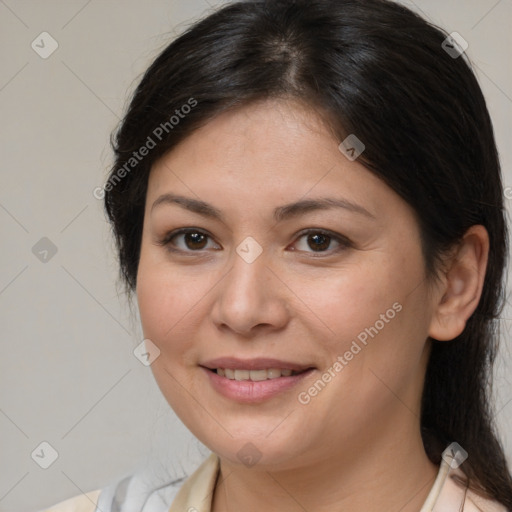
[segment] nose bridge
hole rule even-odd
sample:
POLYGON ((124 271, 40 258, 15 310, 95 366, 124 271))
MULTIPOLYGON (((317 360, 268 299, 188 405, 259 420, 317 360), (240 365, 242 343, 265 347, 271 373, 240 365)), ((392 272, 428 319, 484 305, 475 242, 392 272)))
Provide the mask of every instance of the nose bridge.
POLYGON ((261 254, 256 257, 252 249, 240 255, 240 249, 247 248, 241 245, 237 250, 233 258, 233 263, 230 271, 226 277, 226 286, 223 292, 223 297, 225 303, 233 310, 245 315, 260 308, 264 300, 266 293, 264 284, 268 279, 267 259, 266 255, 261 254))
POLYGON ((267 266, 269 264, 268 255, 254 239, 245 239, 237 248, 232 260, 232 265, 223 281, 223 285, 219 289, 213 313, 213 319, 219 325, 224 325, 239 333, 248 333, 255 325, 266 324, 281 327, 286 320, 286 307, 277 287, 272 278, 272 273, 267 266))
POLYGON ((264 280, 269 271, 266 266, 269 264, 269 252, 264 250, 264 247, 253 237, 247 235, 236 247, 232 259, 232 266, 227 278, 228 278, 230 291, 234 291, 236 295, 253 300, 258 300, 258 295, 264 291, 259 288, 264 280))

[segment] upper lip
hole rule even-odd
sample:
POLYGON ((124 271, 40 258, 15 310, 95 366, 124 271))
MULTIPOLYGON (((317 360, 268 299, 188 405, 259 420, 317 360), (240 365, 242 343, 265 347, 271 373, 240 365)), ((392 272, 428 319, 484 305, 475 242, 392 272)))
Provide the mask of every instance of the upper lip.
POLYGON ((312 368, 312 365, 308 365, 275 359, 269 358, 263 358, 241 359, 230 357, 221 357, 201 363, 201 366, 213 370, 220 368, 224 369, 253 370, 276 369, 287 369, 299 372, 312 368))

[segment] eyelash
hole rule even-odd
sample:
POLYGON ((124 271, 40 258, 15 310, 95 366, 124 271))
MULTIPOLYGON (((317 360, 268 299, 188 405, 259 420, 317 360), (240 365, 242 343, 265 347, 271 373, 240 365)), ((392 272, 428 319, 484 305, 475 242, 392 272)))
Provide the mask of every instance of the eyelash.
MULTIPOLYGON (((339 243, 339 247, 333 250, 319 251, 302 251, 309 253, 314 257, 320 258, 327 254, 328 256, 346 249, 352 247, 352 243, 346 237, 325 229, 314 229, 310 228, 301 231, 296 235, 298 240, 307 235, 315 234, 324 236, 339 243)), ((206 249, 192 250, 183 250, 172 247, 171 241, 179 235, 190 234, 190 233, 204 235, 210 239, 214 238, 206 232, 200 229, 192 228, 182 228, 168 234, 161 240, 157 242, 158 245, 163 246, 169 251, 173 253, 189 254, 194 253, 200 253, 206 249)))

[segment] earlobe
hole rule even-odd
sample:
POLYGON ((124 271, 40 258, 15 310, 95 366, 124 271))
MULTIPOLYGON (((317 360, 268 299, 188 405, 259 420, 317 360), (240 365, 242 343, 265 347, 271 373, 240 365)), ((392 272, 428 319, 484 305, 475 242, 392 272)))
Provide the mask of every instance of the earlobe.
POLYGON ((475 225, 468 229, 448 263, 442 277, 442 285, 433 305, 433 312, 429 332, 431 338, 441 341, 446 341, 454 339, 462 333, 469 318, 478 306, 483 287, 488 259, 489 245, 489 237, 484 225, 475 225))

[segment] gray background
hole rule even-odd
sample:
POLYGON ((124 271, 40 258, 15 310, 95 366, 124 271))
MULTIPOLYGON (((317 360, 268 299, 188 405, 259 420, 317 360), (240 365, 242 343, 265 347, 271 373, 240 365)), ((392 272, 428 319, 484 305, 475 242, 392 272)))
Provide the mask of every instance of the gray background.
MULTIPOLYGON (((150 371, 133 356, 133 349, 143 340, 137 318, 115 286, 117 274, 112 244, 100 201, 93 197, 93 189, 102 184, 111 160, 109 138, 141 73, 170 39, 215 6, 214 0, 124 0, 0 0, 0 35, 2 62, 0 69, 1 151, 0 224, 1 231, 0 280, 0 320, 2 328, 2 356, 0 360, 0 423, 1 441, 0 510, 17 512, 42 508, 74 495, 105 486, 121 476, 151 464, 164 479, 194 469, 206 450, 187 432, 160 395, 150 371), (50 33, 60 47, 45 60, 30 47, 44 30, 50 33), (42 469, 31 456, 42 462, 51 453, 37 448, 43 440, 51 444, 60 456, 48 469, 42 469), (46 236, 58 250, 55 255, 38 254, 32 247, 46 236)), ((403 2, 445 29, 458 32, 470 43, 467 52, 474 63, 493 118, 505 176, 505 187, 512 186, 511 164, 512 70, 510 57, 512 0, 414 1, 403 2)), ((498 419, 508 456, 512 461, 512 394, 510 385, 512 314, 508 305, 501 324, 506 341, 497 368, 495 396, 499 408, 498 419)), ((512 187, 507 194, 507 208, 512 201, 512 187)))

